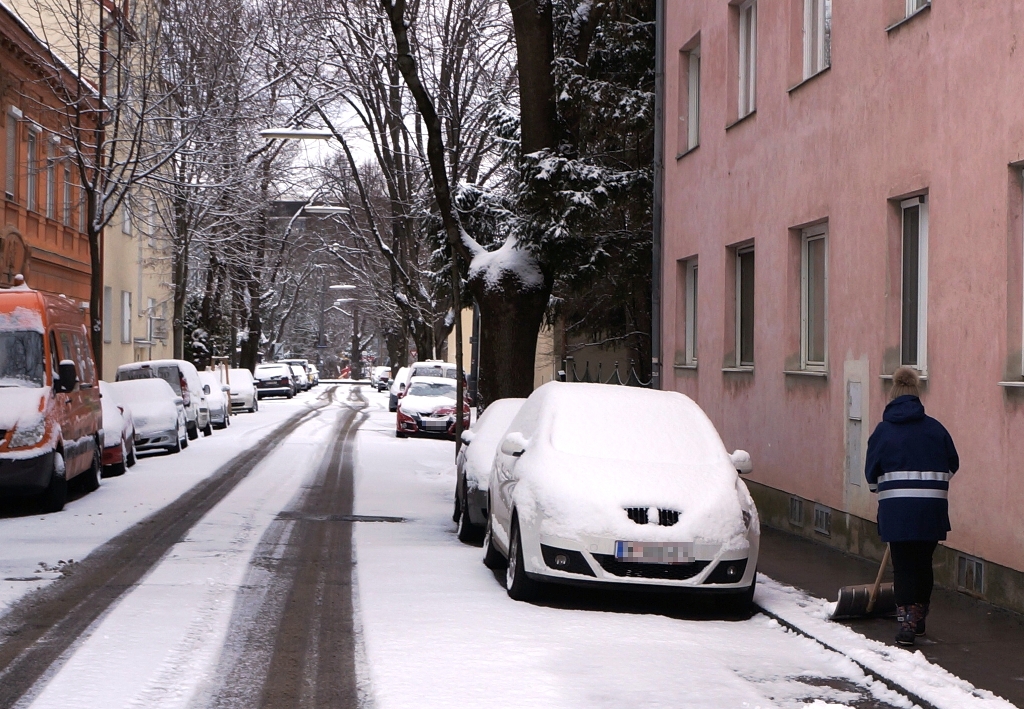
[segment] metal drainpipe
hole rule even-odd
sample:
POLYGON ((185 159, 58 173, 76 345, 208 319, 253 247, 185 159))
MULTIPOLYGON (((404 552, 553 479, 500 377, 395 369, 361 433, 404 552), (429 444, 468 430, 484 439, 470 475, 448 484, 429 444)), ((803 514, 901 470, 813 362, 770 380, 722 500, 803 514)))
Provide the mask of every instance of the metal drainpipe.
POLYGON ((664 91, 666 7, 665 0, 656 0, 656 47, 655 70, 655 123, 654 138, 655 144, 653 174, 654 188, 653 205, 652 264, 652 389, 662 389, 661 364, 662 345, 661 337, 662 238, 664 161, 664 91))

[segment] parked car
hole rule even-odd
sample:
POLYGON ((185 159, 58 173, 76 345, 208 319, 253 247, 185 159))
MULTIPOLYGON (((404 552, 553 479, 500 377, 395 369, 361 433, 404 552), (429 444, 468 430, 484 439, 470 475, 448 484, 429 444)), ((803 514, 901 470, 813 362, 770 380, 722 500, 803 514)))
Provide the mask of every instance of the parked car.
POLYGON ((293 358, 277 360, 277 363, 300 366, 302 376, 297 379, 297 385, 299 390, 304 391, 311 389, 314 385, 311 373, 311 366, 306 359, 293 358))
POLYGON ((119 401, 125 401, 131 409, 135 425, 135 449, 140 452, 156 450, 164 450, 170 453, 176 453, 188 447, 187 416, 183 400, 163 378, 143 378, 112 383, 111 388, 119 401))
POLYGON ((391 368, 386 366, 378 366, 372 368, 370 374, 370 384, 379 392, 387 388, 390 382, 391 368))
POLYGON ((78 301, 33 290, 16 278, 16 286, 0 292, 0 495, 36 497, 43 512, 56 512, 64 508, 69 483, 75 479, 88 492, 101 484, 102 468, 103 430, 100 394, 84 308, 78 301))
POLYGON ((479 542, 484 533, 488 514, 487 505, 488 486, 491 466, 498 446, 510 424, 526 400, 517 397, 493 401, 474 423, 470 429, 462 432, 463 444, 457 458, 457 478, 455 496, 455 509, 453 519, 458 525, 458 538, 464 542, 479 542))
POLYGON ((404 393, 407 383, 406 377, 409 371, 409 367, 402 367, 391 382, 390 386, 389 401, 389 412, 397 412, 397 403, 400 395, 404 393))
POLYGON ((167 382, 182 400, 185 409, 189 440, 196 440, 200 431, 207 436, 212 435, 208 405, 198 372, 193 364, 184 360, 166 359, 136 362, 119 366, 116 373, 116 381, 152 378, 160 378, 167 382))
POLYGON ((222 382, 220 372, 214 371, 206 371, 198 373, 203 386, 210 414, 211 425, 215 428, 221 429, 230 425, 230 387, 222 382))
POLYGON ((296 394, 296 386, 293 372, 289 365, 277 363, 270 363, 257 365, 253 374, 257 389, 257 395, 260 399, 270 396, 284 396, 290 399, 296 394))
POLYGON ((549 382, 533 392, 510 424, 491 466, 484 562, 493 569, 505 565, 508 596, 521 601, 534 596, 539 582, 610 583, 680 588, 722 596, 747 608, 753 596, 759 541, 758 513, 747 489, 737 474, 751 471, 750 457, 743 450, 728 454, 714 426, 697 404, 680 393, 610 385, 549 382))
POLYGON ((319 372, 318 368, 313 364, 308 365, 309 375, 311 378, 312 386, 316 387, 319 383, 319 372))
MULTIPOLYGON (((397 406, 396 429, 396 436, 400 438, 418 435, 441 435, 454 440, 456 421, 456 389, 453 381, 440 377, 416 377, 411 379, 403 397, 399 399, 397 406)), ((470 425, 470 406, 464 402, 463 409, 463 428, 468 429, 470 425)))
POLYGON ((258 411, 258 402, 257 387, 252 372, 244 368, 233 368, 228 370, 231 406, 233 410, 243 410, 252 413, 258 411))
POLYGON ((124 474, 128 468, 133 467, 136 462, 134 439, 135 433, 133 418, 130 408, 126 403, 118 401, 115 392, 107 382, 99 381, 104 435, 104 446, 102 454, 103 477, 114 477, 124 474))
POLYGON ((290 369, 295 383, 296 393, 307 391, 312 387, 303 366, 296 364, 289 364, 287 365, 290 369))

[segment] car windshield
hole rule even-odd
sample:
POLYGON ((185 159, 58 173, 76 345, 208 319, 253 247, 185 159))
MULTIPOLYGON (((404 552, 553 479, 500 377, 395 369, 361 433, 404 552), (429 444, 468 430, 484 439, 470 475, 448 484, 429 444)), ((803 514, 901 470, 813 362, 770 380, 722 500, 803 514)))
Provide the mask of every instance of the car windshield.
POLYGON ((282 366, 273 366, 271 367, 257 367, 255 373, 257 377, 264 376, 268 377, 275 376, 286 376, 291 373, 289 370, 282 366))
POLYGON ((443 377, 443 367, 439 366, 417 366, 413 372, 413 376, 443 377))
POLYGON ((446 383, 420 382, 416 382, 411 385, 407 394, 410 396, 443 397, 454 398, 456 393, 454 386, 446 383))
POLYGON ((44 373, 43 334, 36 331, 2 331, 0 335, 0 386, 40 387, 44 385, 44 373))
POLYGON ((180 396, 182 392, 180 376, 176 367, 166 366, 161 366, 157 367, 135 367, 123 370, 117 373, 117 381, 126 381, 159 378, 167 382, 175 393, 180 396))

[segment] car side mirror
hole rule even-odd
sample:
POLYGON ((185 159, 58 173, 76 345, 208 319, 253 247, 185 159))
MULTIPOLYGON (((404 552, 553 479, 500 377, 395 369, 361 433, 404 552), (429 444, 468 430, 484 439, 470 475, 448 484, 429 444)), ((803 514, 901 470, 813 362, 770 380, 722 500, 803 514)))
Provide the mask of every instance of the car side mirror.
POLYGON ((203 386, 203 391, 204 395, 208 395, 211 393, 211 389, 209 385, 207 384, 203 386))
POLYGON ((173 402, 177 405, 184 405, 184 401, 183 397, 175 397, 173 402))
POLYGON ((503 454, 514 457, 520 457, 525 451, 527 447, 527 440, 519 433, 513 432, 506 435, 501 444, 500 449, 503 454))
POLYGON ((56 388, 58 392, 68 392, 73 391, 77 383, 77 375, 75 363, 71 360, 63 360, 59 362, 58 371, 58 379, 56 388))
POLYGON ((741 450, 735 450, 730 456, 732 462, 738 474, 749 474, 752 470, 752 461, 748 452, 741 450))
POLYGON ((475 432, 471 430, 466 430, 461 433, 462 442, 467 446, 470 444, 475 436, 475 432))

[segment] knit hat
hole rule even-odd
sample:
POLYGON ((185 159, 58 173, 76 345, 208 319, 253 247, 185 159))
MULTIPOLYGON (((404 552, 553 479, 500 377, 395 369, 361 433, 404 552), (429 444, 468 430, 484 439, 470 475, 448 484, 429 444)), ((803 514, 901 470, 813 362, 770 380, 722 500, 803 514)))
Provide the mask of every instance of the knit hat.
POLYGON ((904 395, 920 396, 920 378, 918 373, 914 368, 907 366, 902 366, 897 369, 893 375, 893 382, 889 397, 890 401, 904 395))

